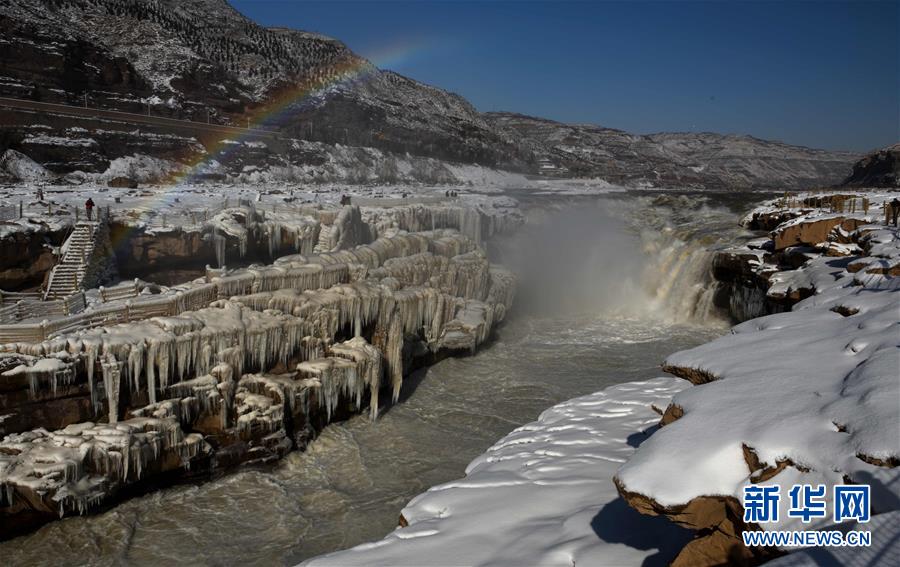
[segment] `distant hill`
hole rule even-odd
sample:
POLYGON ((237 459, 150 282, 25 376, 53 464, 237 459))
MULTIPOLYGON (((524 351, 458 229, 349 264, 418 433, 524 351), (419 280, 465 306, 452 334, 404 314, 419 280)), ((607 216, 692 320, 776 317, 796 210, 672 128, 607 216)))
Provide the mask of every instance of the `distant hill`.
POLYGON ((531 151, 544 152, 545 159, 578 175, 595 176, 622 183, 648 182, 663 186, 687 186, 733 188, 766 187, 777 189, 794 189, 811 186, 836 184, 844 178, 859 154, 814 149, 744 136, 709 133, 667 133, 639 135, 593 125, 567 124, 518 114, 498 112, 485 115, 496 127, 530 144, 531 151))
MULTIPOLYGON (((698 187, 755 187, 785 189, 839 183, 859 155, 808 149, 746 137, 711 134, 663 134, 640 136, 591 125, 570 125, 507 113, 481 114, 463 97, 378 68, 336 40, 316 33, 260 26, 237 12, 224 0, 0 0, 0 96, 124 111, 227 125, 257 124, 289 137, 332 145, 367 146, 400 155, 408 154, 524 172, 599 177, 615 182, 698 187)), ((189 162, 222 143, 222 136, 195 134, 149 127, 122 132, 124 126, 68 119, 58 115, 0 108, 0 153, 8 149, 20 151, 52 171, 102 171, 112 160, 137 153, 189 162)), ((281 151, 273 143, 270 152, 244 153, 237 162, 230 154, 220 159, 234 172, 256 167, 304 165, 303 159, 328 160, 323 152, 281 151)))

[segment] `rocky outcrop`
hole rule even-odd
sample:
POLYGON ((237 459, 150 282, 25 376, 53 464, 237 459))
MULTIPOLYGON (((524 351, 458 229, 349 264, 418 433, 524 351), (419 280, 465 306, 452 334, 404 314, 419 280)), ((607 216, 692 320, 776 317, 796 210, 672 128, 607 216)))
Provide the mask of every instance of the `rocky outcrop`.
POLYGON ((794 304, 817 293, 817 281, 826 277, 827 266, 810 267, 810 260, 823 257, 835 259, 830 269, 846 269, 851 272, 870 270, 874 273, 891 273, 892 265, 889 260, 872 258, 858 261, 859 256, 877 256, 878 252, 870 249, 867 240, 871 223, 882 222, 883 203, 891 198, 890 194, 869 193, 860 195, 828 193, 776 199, 757 208, 746 215, 740 222, 745 228, 768 231, 768 236, 750 240, 743 246, 716 251, 712 261, 713 275, 720 285, 716 295, 716 304, 728 311, 734 320, 741 321, 790 309, 794 304))
POLYGON ((0 157, 0 178, 7 177, 14 181, 44 181, 52 178, 53 174, 27 156, 15 150, 8 149, 0 157))
POLYGON ((778 226, 790 220, 811 212, 813 208, 779 208, 775 209, 763 208, 764 209, 751 211, 742 221, 741 225, 750 230, 761 231, 772 231, 778 226))
POLYGON ((685 505, 673 506, 663 506, 651 498, 641 494, 630 492, 616 479, 615 483, 620 495, 630 506, 642 514, 665 517, 677 524, 697 532, 697 536, 681 550, 671 563, 672 567, 692 567, 722 565, 734 565, 739 566, 756 565, 781 554, 776 548, 748 548, 742 545, 740 534, 747 529, 758 529, 758 526, 750 526, 743 521, 743 509, 738 500, 732 497, 703 497, 694 499, 685 505))
POLYGON ((361 212, 359 206, 345 206, 339 213, 331 227, 329 235, 329 251, 336 251, 353 247, 359 244, 367 243, 374 239, 372 233, 373 232, 369 225, 363 221, 361 212))
POLYGON ((106 184, 110 187, 123 188, 129 188, 134 189, 138 187, 138 182, 131 178, 123 176, 118 176, 109 180, 106 184))
POLYGON ((860 226, 867 223, 867 219, 855 218, 848 218, 838 215, 821 217, 799 220, 795 222, 790 221, 780 224, 772 233, 775 251, 780 251, 790 246, 804 245, 811 246, 825 242, 834 237, 831 233, 837 226, 846 233, 852 232, 860 226))
MULTIPOLYGON (((898 497, 890 470, 900 464, 894 431, 897 426, 897 314, 891 268, 900 257, 900 236, 895 228, 875 225, 862 212, 847 216, 816 209, 785 223, 801 241, 826 240, 792 255, 790 246, 779 250, 772 239, 752 240, 745 249, 719 252, 717 277, 746 287, 767 277, 767 300, 782 298, 794 309, 747 321, 716 341, 669 356, 662 369, 695 385, 672 398, 660 421, 660 427, 616 473, 616 485, 622 498, 641 513, 661 516, 697 532, 693 541, 683 548, 673 565, 757 564, 788 550, 747 548, 740 534, 747 530, 833 529, 829 519, 805 524, 784 513, 776 527, 746 523, 740 498, 746 483, 779 484, 783 489, 797 483, 827 486, 829 493, 836 484, 872 484, 872 514, 896 510, 898 497), (850 251, 852 260, 833 252, 841 246, 850 251), (840 226, 847 219, 856 223, 850 232, 840 226)), ((877 208, 891 194, 864 194, 877 208)), ((831 209, 832 199, 822 200, 831 209)))
POLYGON ((153 231, 114 223, 111 230, 113 241, 118 243, 115 249, 118 269, 125 277, 138 277, 156 272, 161 269, 197 268, 205 265, 218 266, 215 245, 211 238, 211 233, 205 233, 201 230, 191 231, 175 227, 167 231, 153 231))
MULTIPOLYGON (((227 208, 210 217, 197 212, 165 217, 161 215, 149 223, 131 220, 118 220, 112 223, 110 230, 118 270, 125 278, 141 277, 157 273, 161 270, 203 270, 205 266, 221 267, 228 263, 244 265, 254 262, 271 262, 280 255, 292 253, 311 253, 318 237, 320 222, 312 216, 299 213, 261 213, 248 206, 227 208)), ((347 247, 372 240, 371 239, 350 243, 347 247)))
POLYGON ((865 156, 854 164, 852 172, 843 182, 845 186, 868 187, 900 187, 900 142, 876 151, 865 156))
POLYGON ((3 469, 4 490, 0 492, 0 533, 9 536, 73 509, 84 511, 106 500, 109 494, 117 491, 127 484, 133 484, 150 477, 158 478, 192 464, 197 467, 204 458, 209 458, 210 448, 199 433, 184 434, 174 419, 134 418, 115 424, 77 423, 51 433, 44 429, 8 436, 0 444, 0 463, 3 469))
POLYGON ((5 223, 0 221, 0 290, 17 291, 39 288, 44 281, 46 275, 55 264, 57 259, 53 248, 62 245, 67 233, 65 228, 53 228, 43 224, 23 220, 21 223, 9 223, 10 231, 2 230, 5 223))

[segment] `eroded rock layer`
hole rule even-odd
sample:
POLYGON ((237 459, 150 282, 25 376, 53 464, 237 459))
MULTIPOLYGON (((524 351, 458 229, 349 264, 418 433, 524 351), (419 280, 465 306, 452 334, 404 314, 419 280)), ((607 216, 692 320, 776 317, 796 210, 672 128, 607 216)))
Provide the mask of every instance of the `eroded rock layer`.
POLYGON ((870 273, 881 271, 900 273, 885 251, 875 246, 873 227, 887 222, 886 205, 892 197, 889 193, 844 194, 812 194, 800 197, 784 197, 766 203, 747 214, 740 223, 747 229, 768 232, 766 236, 752 239, 742 245, 717 251, 713 259, 713 275, 720 284, 716 300, 737 321, 790 310, 797 303, 816 294, 831 278, 836 268, 848 263, 847 270, 851 272, 864 271, 870 273), (871 259, 856 261, 860 257, 871 259))

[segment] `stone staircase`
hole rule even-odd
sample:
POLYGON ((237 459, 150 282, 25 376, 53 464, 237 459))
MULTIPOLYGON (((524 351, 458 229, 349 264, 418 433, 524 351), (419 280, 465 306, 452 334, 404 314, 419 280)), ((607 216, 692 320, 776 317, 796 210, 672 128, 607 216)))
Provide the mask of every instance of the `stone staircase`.
POLYGON ((61 260, 51 271, 45 294, 45 299, 64 298, 81 289, 86 272, 93 256, 100 223, 96 221, 79 221, 64 245, 65 251, 61 260))

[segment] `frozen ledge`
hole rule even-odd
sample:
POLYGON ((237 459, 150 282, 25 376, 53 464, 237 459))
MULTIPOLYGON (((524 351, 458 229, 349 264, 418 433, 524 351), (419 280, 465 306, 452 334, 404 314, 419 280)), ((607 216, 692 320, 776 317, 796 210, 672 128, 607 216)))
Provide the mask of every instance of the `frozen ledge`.
POLYGON ((623 383, 594 394, 567 401, 543 412, 538 420, 514 430, 469 465, 464 478, 434 487, 414 499, 402 510, 401 527, 379 541, 310 560, 305 565, 317 566, 332 565, 609 565, 666 564, 691 537, 690 532, 659 518, 643 516, 628 507, 618 494, 611 476, 656 427, 660 415, 653 408, 666 407, 672 396, 690 386, 686 381, 666 377, 642 382, 623 383))
POLYGON ((306 257, 290 257, 276 265, 236 271, 196 287, 198 299, 177 312, 150 313, 127 322, 86 329, 71 329, 41 342, 16 342, 0 346, 0 406, 5 409, 0 425, 0 459, 0 539, 11 536, 59 516, 88 513, 127 494, 125 487, 150 488, 158 483, 202 476, 243 463, 273 461, 294 448, 302 448, 327 423, 367 409, 375 418, 382 384, 398 399, 403 378, 412 368, 451 354, 476 350, 505 316, 515 296, 515 276, 490 262, 471 241, 453 230, 412 234, 398 233, 352 249, 306 257))

